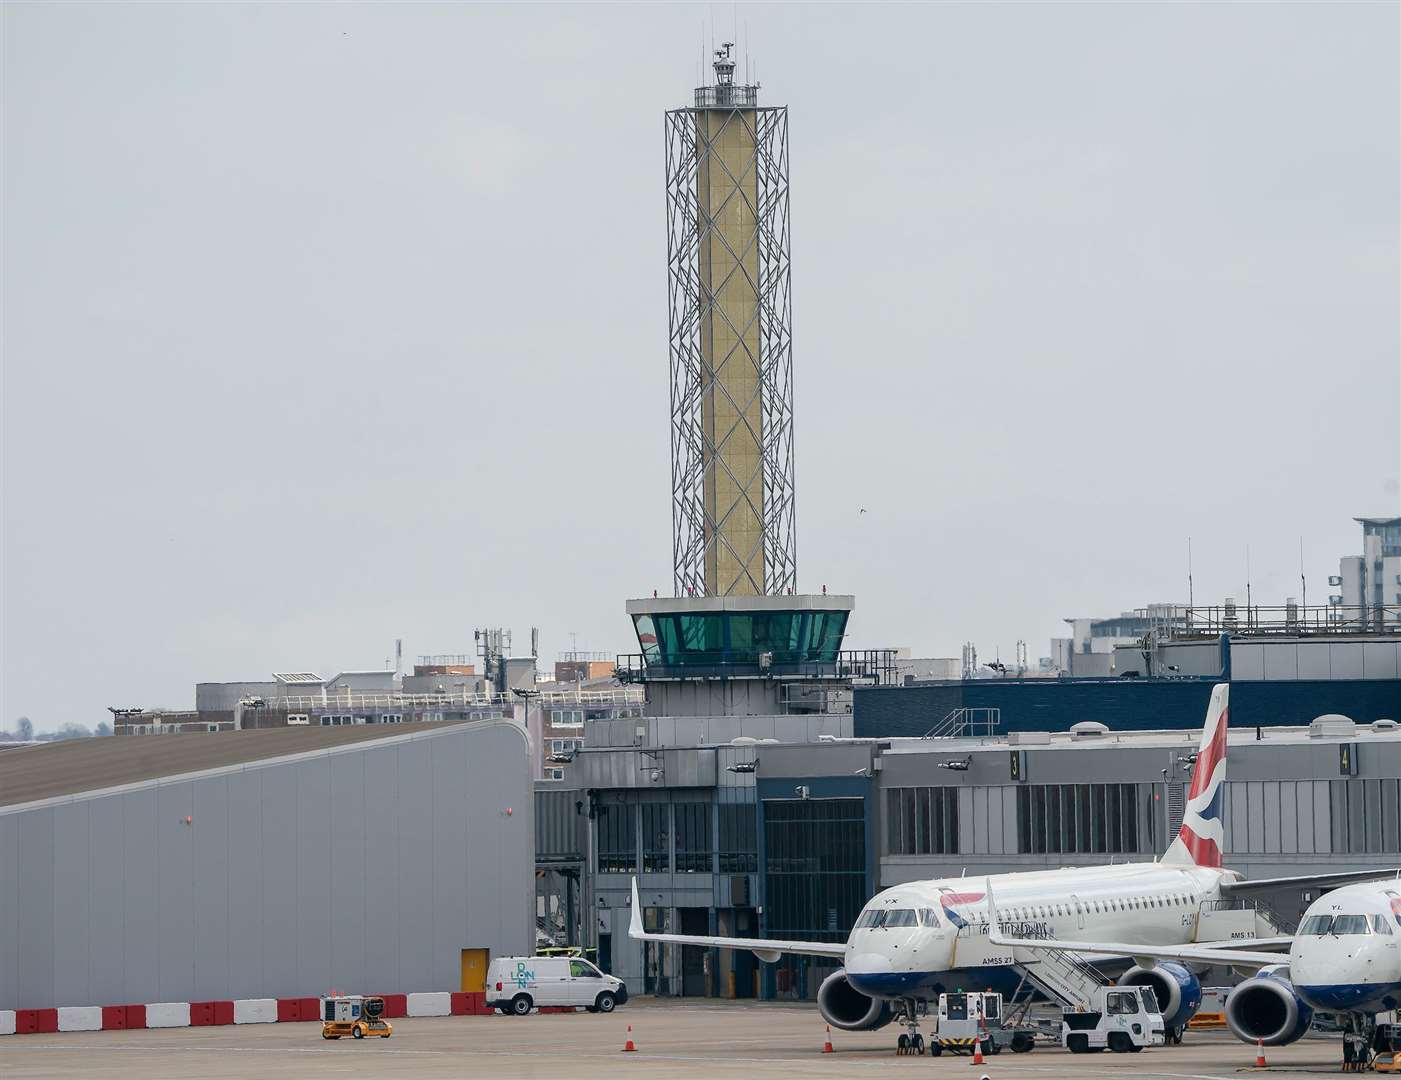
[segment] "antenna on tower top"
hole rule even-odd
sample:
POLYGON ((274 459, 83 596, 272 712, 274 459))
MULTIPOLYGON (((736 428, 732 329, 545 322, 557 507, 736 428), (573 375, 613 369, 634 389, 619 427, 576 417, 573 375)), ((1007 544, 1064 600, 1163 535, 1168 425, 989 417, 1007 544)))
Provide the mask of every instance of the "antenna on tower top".
POLYGON ((726 86, 732 85, 735 67, 735 62, 732 55, 734 42, 723 42, 720 49, 715 50, 715 59, 713 64, 717 85, 726 86))

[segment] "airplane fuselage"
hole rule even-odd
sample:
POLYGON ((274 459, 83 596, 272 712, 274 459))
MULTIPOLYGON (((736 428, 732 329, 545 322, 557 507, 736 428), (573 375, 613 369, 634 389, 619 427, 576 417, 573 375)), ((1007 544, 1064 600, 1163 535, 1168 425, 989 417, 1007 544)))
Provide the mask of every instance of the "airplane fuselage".
POLYGON ((1315 1009, 1334 1012, 1376 1013, 1401 1007, 1401 882, 1389 880, 1344 887, 1325 894, 1307 909, 1289 952, 1289 976, 1298 995, 1315 1009))
MULTIPOLYGON (((1015 984, 1013 952, 988 945, 988 906, 982 877, 941 879, 905 883, 882 891, 867 904, 848 938, 844 959, 847 979, 860 992, 879 998, 927 997, 949 989, 1001 989, 1009 981, 1015 984)), ((1201 903, 1220 899, 1220 881, 1235 879, 1236 873, 1211 868, 1150 863, 1127 864, 1013 873, 992 876, 1003 929, 1020 938, 1132 940, 1150 944, 1174 945, 1196 942, 1201 903)))

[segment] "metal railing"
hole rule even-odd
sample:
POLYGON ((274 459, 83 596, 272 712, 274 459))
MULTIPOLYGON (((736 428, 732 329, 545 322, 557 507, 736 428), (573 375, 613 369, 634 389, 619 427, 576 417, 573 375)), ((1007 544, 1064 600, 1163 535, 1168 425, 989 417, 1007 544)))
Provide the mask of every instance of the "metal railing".
POLYGON ((1290 920, 1271 904, 1260 898, 1233 898, 1199 901, 1200 912, 1236 910, 1249 910, 1264 916, 1265 921, 1273 927, 1279 935, 1290 934, 1289 926, 1294 920, 1290 920))
POLYGON ((896 676, 894 650, 882 649, 838 651, 833 659, 810 659, 777 651, 758 653, 751 650, 687 650, 683 657, 670 661, 641 654, 619 654, 616 658, 616 678, 625 683, 662 679, 745 677, 765 676, 779 678, 875 679, 881 685, 894 684, 896 676))
POLYGON ((1334 634, 1401 633, 1401 605, 1289 605, 1275 606, 1223 604, 1175 609, 1175 616, 1167 626, 1162 638, 1169 640, 1197 637, 1215 637, 1221 634, 1278 635, 1282 636, 1334 634))
POLYGON ((696 108, 718 108, 729 107, 733 108, 756 107, 759 87, 755 85, 742 85, 727 84, 696 87, 694 100, 696 108))
POLYGON ((996 734, 1000 727, 1000 708, 990 707, 961 707, 952 711, 922 737, 928 739, 958 737, 990 737, 996 734))
MULTIPOLYGON (((283 708, 293 712, 332 709, 383 708, 483 708, 513 706, 522 698, 516 694, 495 692, 477 693, 468 692, 416 693, 347 690, 323 695, 292 695, 268 701, 269 706, 283 708)), ((545 707, 566 705, 597 706, 642 704, 646 698, 641 688, 619 687, 606 689, 530 692, 529 699, 545 707)))

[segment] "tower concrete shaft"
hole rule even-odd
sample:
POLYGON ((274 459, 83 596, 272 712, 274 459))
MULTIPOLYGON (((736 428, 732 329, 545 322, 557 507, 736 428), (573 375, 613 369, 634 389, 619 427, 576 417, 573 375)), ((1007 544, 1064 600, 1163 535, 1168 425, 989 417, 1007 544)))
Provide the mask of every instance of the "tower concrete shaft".
POLYGON ((716 52, 716 83, 695 90, 695 105, 666 114, 669 318, 671 391, 674 584, 677 595, 765 595, 796 591, 787 120, 786 107, 758 107, 758 86, 735 85, 731 44, 716 52))

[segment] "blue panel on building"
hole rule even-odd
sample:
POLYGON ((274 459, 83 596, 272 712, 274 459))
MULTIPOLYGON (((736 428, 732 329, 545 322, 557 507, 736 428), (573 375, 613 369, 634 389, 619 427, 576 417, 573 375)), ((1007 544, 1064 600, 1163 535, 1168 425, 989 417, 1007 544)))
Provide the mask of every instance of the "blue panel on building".
MULTIPOLYGON (((904 687, 855 687, 853 725, 855 737, 923 736, 959 708, 994 708, 1000 710, 1000 731, 1063 731, 1079 721, 1098 721, 1117 731, 1200 728, 1215 679, 1013 679, 963 680, 904 687)), ((1231 682, 1231 724, 1235 727, 1306 725, 1322 714, 1338 713, 1364 724, 1385 717, 1401 720, 1401 680, 1295 680, 1231 682)))

